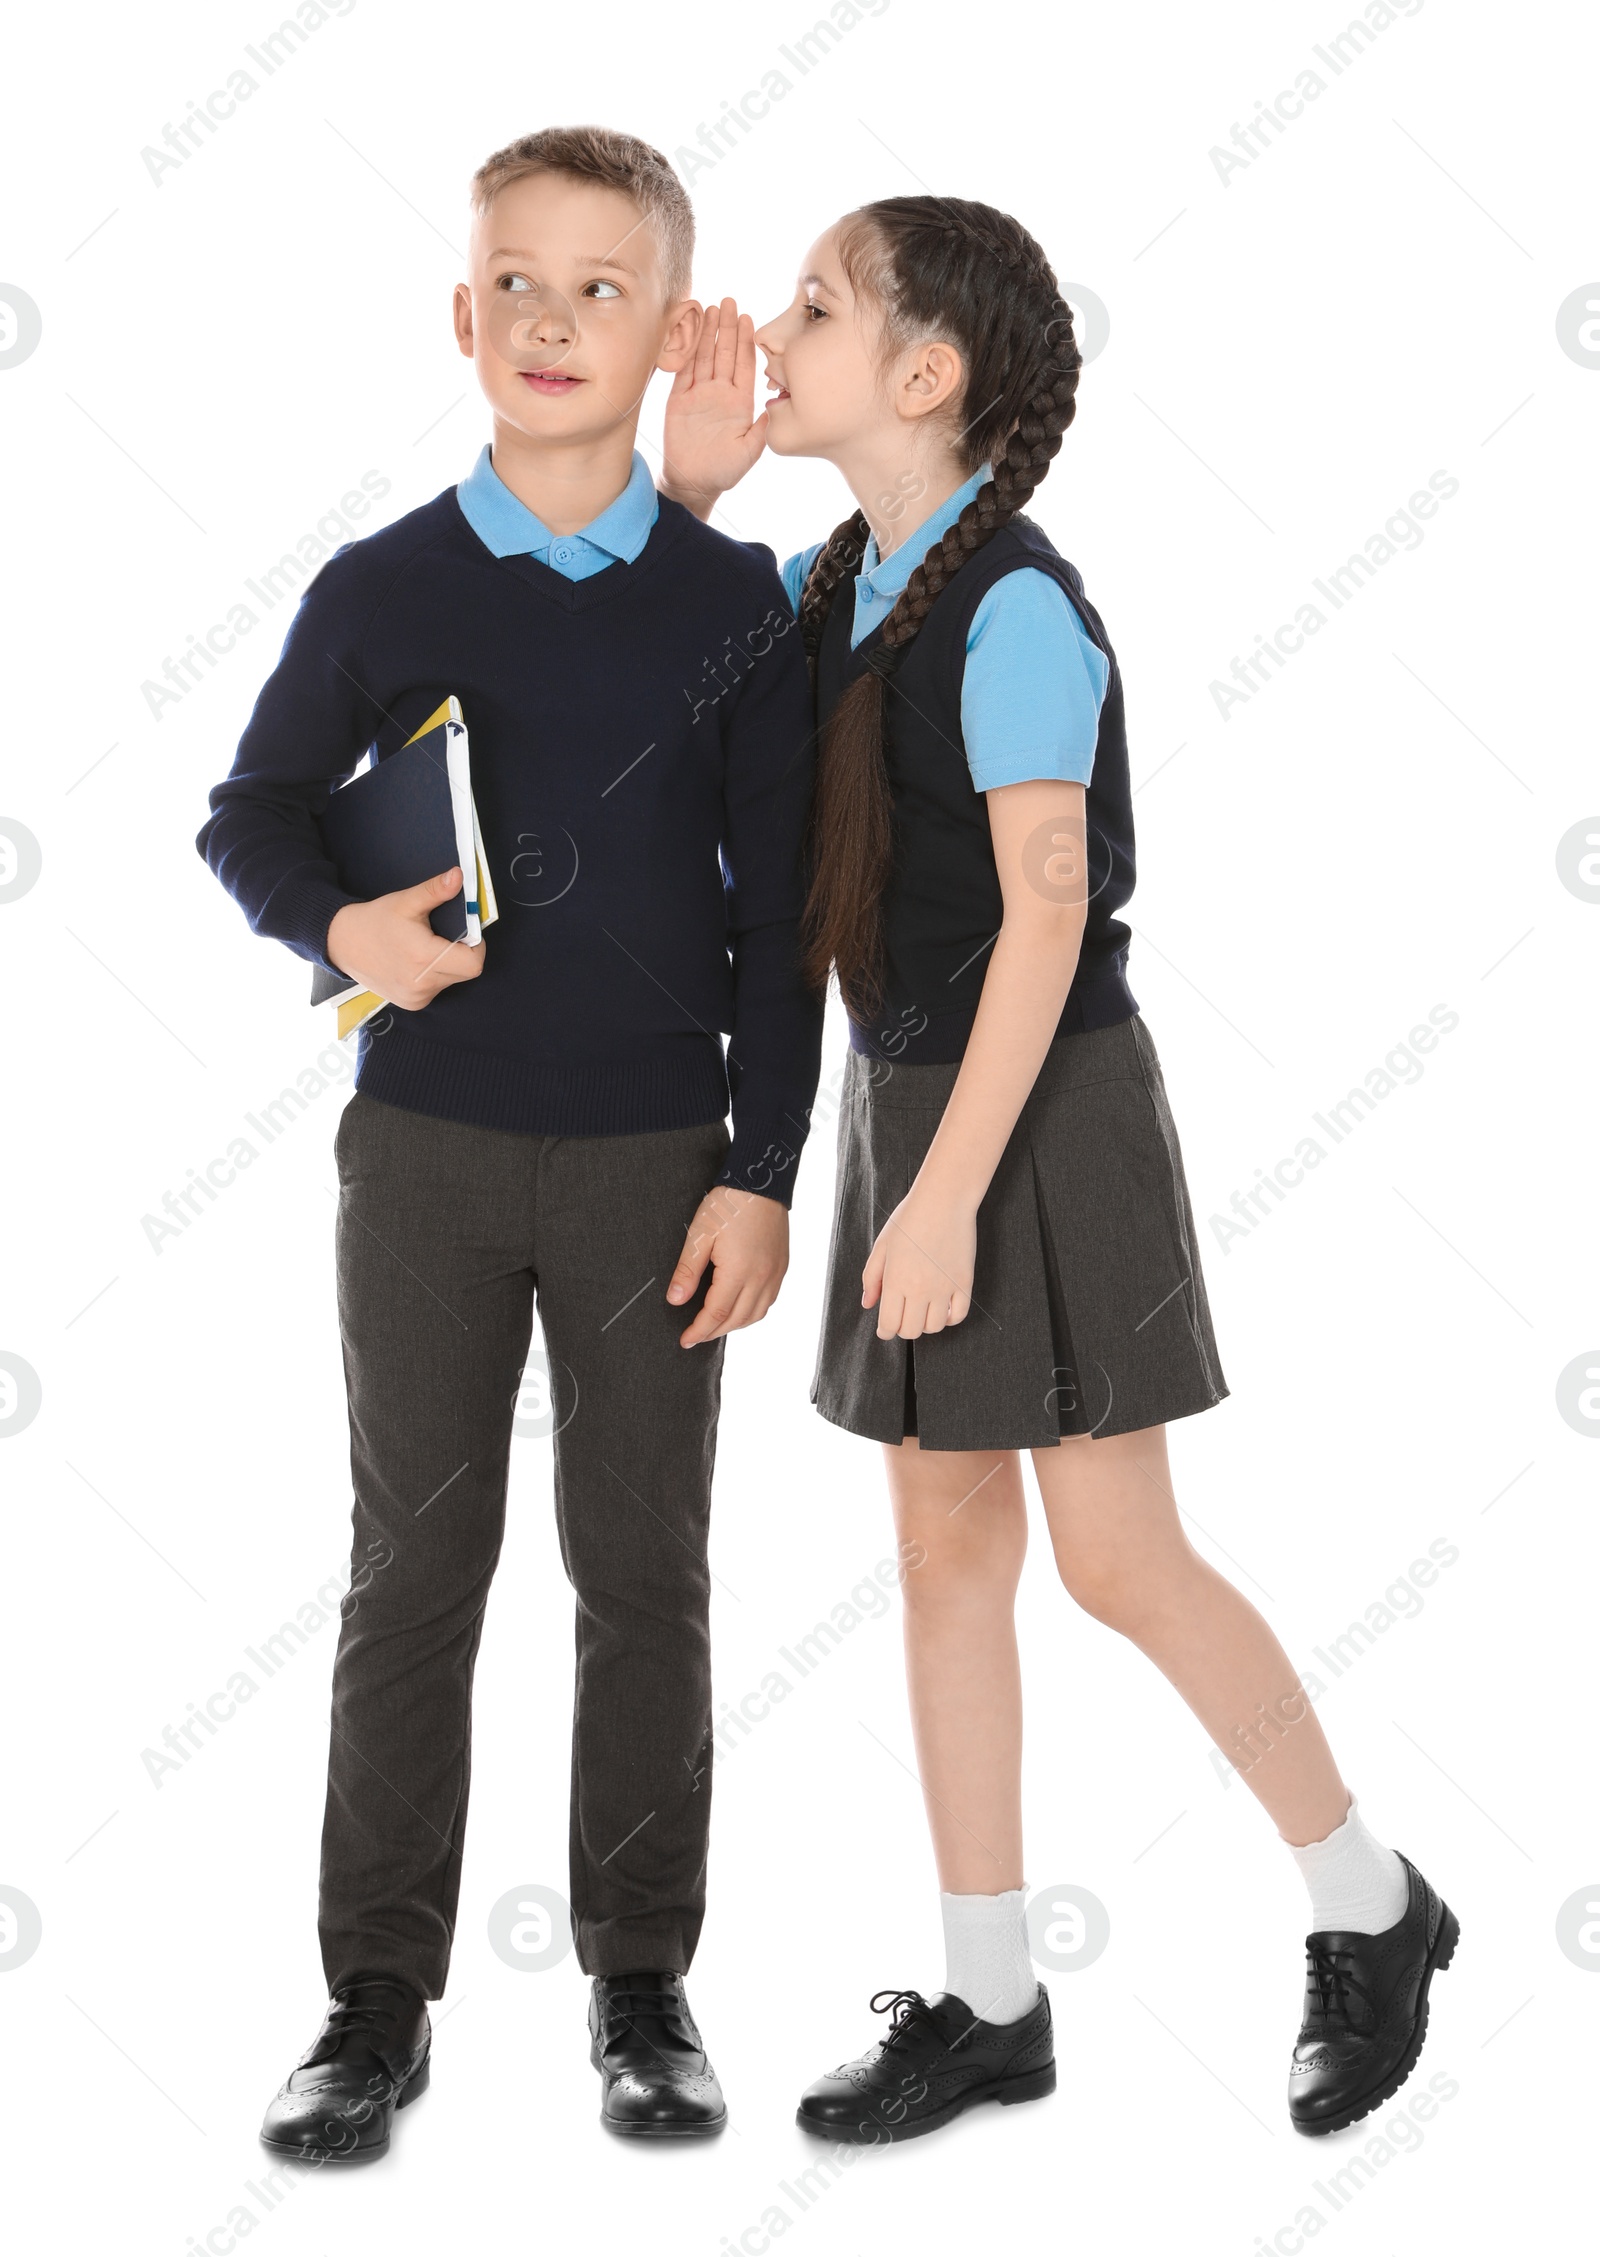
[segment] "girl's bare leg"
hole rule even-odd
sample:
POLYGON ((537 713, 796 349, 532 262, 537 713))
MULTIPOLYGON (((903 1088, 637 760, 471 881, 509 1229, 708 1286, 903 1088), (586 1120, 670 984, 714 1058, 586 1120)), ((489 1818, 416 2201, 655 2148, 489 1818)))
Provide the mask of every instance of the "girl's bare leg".
POLYGON ((1032 1453, 1059 1571, 1070 1594, 1088 1613, 1130 1638, 1170 1680, 1217 1746, 1230 1756, 1286 1841, 1297 1846, 1320 1841, 1344 1821, 1351 1799, 1296 1671, 1257 1608, 1190 1547, 1173 1498, 1164 1426, 1112 1437, 1075 1437, 1032 1453))
POLYGON ((904 1638, 913 1734, 941 1889, 952 1894, 994 1895, 1023 1885, 1020 1776, 1023 1708, 1013 1610, 1026 1545, 1027 1519, 1017 1452, 924 1452, 910 1439, 884 1451, 904 1570, 904 1638))

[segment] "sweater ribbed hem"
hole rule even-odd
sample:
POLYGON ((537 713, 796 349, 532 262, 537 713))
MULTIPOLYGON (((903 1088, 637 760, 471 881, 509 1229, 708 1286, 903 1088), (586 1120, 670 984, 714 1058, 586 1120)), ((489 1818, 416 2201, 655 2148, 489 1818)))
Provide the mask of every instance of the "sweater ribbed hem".
MULTIPOLYGON (((958 1063, 963 1058, 977 1012, 975 1004, 948 1012, 927 1014, 919 1033, 910 1033, 918 1015, 913 1005, 902 1011, 885 1005, 877 1029, 865 1029, 852 1018, 849 1023, 850 1047, 863 1055, 901 1065, 958 1063)), ((1117 1024, 1137 1014, 1139 1007, 1126 980, 1125 950, 1091 969, 1073 985, 1052 1040, 1117 1024)))
POLYGON ((683 1055, 667 1059, 584 1065, 541 1064, 474 1049, 459 1048, 418 1035, 393 1013, 375 1015, 386 1031, 362 1030, 355 1087, 381 1102, 471 1125, 546 1136, 615 1136, 695 1126, 726 1118, 729 1096, 722 1050, 714 1040, 685 1047, 683 1055))

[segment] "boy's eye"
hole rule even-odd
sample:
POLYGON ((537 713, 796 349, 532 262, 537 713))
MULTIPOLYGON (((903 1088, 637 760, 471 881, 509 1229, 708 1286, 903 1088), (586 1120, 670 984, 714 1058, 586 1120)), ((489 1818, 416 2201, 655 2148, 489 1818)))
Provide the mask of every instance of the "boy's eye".
POLYGON ((586 285, 583 294, 587 295, 591 293, 606 293, 613 297, 618 297, 622 295, 620 288, 609 281, 598 279, 586 285))
POLYGON ((537 287, 530 277, 519 273, 508 273, 497 277, 495 288, 513 294, 532 294, 537 287))

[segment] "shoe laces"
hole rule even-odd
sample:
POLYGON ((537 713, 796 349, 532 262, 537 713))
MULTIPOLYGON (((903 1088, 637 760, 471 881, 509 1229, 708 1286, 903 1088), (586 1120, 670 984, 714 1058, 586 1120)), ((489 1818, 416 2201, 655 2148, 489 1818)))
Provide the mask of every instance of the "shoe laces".
POLYGON ((914 1990, 886 1990, 875 1993, 869 2003, 871 2012, 892 2014, 890 2026, 882 2042, 886 2050, 916 2028, 924 2026, 943 2038, 943 2030, 926 1998, 914 1990))
POLYGON ((1375 2006, 1372 1995, 1354 1974, 1354 1953, 1347 1948, 1308 1945, 1308 2018, 1314 2016, 1327 2028, 1351 2029, 1356 2018, 1351 2009, 1357 2000, 1370 2018, 1375 2006))
POLYGON ((326 2018, 324 2034, 326 2038, 342 2043, 346 2038, 359 2035, 371 2037, 387 2030, 393 2023, 396 2011, 394 1998, 360 1994, 366 1987, 352 1988, 334 1993, 326 2018))
POLYGON ((681 1993, 671 1988, 645 1985, 627 1985, 610 1991, 605 1996, 605 2013, 608 2030, 619 2021, 631 2024, 634 2017, 641 2015, 656 2017, 674 2021, 686 2012, 686 2002, 681 1993))

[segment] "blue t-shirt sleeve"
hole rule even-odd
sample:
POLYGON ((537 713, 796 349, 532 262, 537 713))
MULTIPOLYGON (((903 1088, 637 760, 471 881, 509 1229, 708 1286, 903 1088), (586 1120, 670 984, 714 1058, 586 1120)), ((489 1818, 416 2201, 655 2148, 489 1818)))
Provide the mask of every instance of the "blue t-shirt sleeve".
POLYGON ((969 629, 961 705, 963 735, 974 788, 980 791, 1037 778, 1088 783, 1091 778, 1100 714, 1110 669, 1060 585, 1046 573, 1025 567, 1002 577, 982 598, 969 629))
POLYGON ((798 617, 803 588, 817 557, 825 544, 820 541, 788 558, 781 568, 781 578, 793 612, 798 617))

